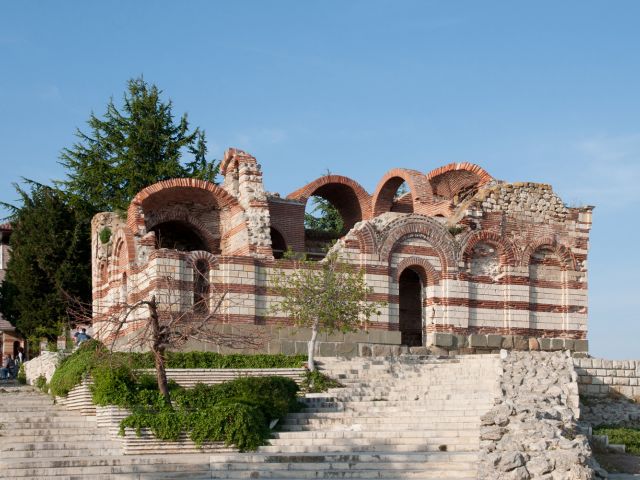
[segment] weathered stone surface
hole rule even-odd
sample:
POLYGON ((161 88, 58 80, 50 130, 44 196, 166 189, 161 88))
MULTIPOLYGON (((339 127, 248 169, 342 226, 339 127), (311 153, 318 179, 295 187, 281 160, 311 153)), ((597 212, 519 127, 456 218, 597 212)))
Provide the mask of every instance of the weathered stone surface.
POLYGON ((487 347, 487 336, 485 335, 470 335, 469 338, 469 346, 473 348, 481 347, 487 347))
POLYGON ((53 375, 57 367, 65 356, 65 354, 61 352, 55 352, 43 351, 39 356, 24 363, 26 376, 28 384, 33 384, 38 377, 43 376, 45 377, 48 383, 53 375))
POLYGON ((479 469, 479 478, 489 480, 529 479, 533 480, 566 479, 585 480, 594 478, 598 467, 585 436, 576 432, 578 392, 573 360, 564 352, 520 351, 502 351, 501 356, 502 375, 501 386, 502 396, 497 398, 495 406, 481 417, 481 451, 479 469))
POLYGON ((434 336, 434 344, 435 346, 444 347, 449 347, 453 346, 453 336, 452 334, 444 333, 435 333, 434 336))

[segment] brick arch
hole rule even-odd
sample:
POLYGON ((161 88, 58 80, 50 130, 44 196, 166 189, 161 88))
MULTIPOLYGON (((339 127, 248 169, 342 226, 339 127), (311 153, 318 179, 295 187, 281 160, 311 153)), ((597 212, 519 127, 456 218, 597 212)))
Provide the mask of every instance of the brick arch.
POLYGON ((361 220, 370 218, 371 202, 371 197, 367 191, 357 182, 347 177, 339 175, 325 175, 313 181, 301 188, 289 194, 287 198, 306 203, 310 197, 314 195, 322 197, 334 205, 341 215, 345 224, 346 229, 350 229, 361 220))
POLYGON ((366 223, 361 226, 363 227, 353 231, 353 235, 355 235, 359 243, 359 249, 361 253, 367 254, 371 254, 375 253, 377 245, 376 238, 376 234, 374 228, 368 223, 366 223))
POLYGON ((517 257, 516 250, 511 242, 494 232, 488 232, 484 231, 474 233, 467 237, 461 247, 462 257, 463 261, 467 262, 471 259, 473 248, 479 243, 488 243, 498 248, 500 259, 500 264, 503 265, 515 266, 517 257))
POLYGON ((139 233, 145 232, 145 223, 144 212, 149 209, 182 199, 188 200, 196 197, 211 203, 214 207, 223 210, 232 210, 232 214, 243 210, 236 199, 222 188, 212 183, 197 179, 189 178, 178 178, 159 182, 143 189, 134 197, 129 206, 127 214, 127 224, 132 232, 139 233))
POLYGON ((414 237, 423 238, 430 242, 434 247, 439 257, 443 274, 450 268, 454 268, 457 264, 457 257, 455 241, 449 232, 437 221, 431 218, 425 216, 412 214, 393 221, 384 229, 383 238, 379 246, 378 251, 381 259, 388 262, 392 253, 399 242, 408 237, 414 237))
POLYGON ((114 247, 112 253, 112 261, 110 262, 112 266, 112 272, 123 270, 125 272, 128 266, 135 263, 135 244, 133 236, 129 230, 124 228, 119 228, 116 232, 113 238, 113 243, 114 247))
POLYGON ((204 224, 198 219, 184 210, 174 210, 176 211, 162 212, 161 214, 154 216, 154 221, 149 223, 147 226, 148 230, 150 231, 157 226, 170 221, 179 221, 187 224, 195 230, 201 238, 207 245, 212 252, 220 252, 220 240, 212 235, 204 224))
POLYGON ((440 273, 436 271, 434 267, 425 258, 415 257, 404 258, 396 267, 393 273, 393 277, 396 282, 398 282, 403 271, 408 268, 412 268, 420 277, 424 286, 438 285, 440 280, 440 273))
POLYGON ((493 180, 493 177, 480 166, 466 162, 461 163, 452 163, 435 169, 428 173, 426 177, 430 184, 435 195, 449 199, 453 199, 454 196, 464 189, 474 186, 479 187, 493 180))
POLYGON ((402 183, 407 182, 411 194, 413 209, 413 213, 427 213, 423 205, 431 204, 433 196, 431 187, 425 175, 418 171, 414 170, 397 168, 399 169, 393 169, 386 173, 380 181, 372 198, 372 217, 375 217, 391 210, 395 193, 402 183))
POLYGON ((573 271, 577 270, 577 266, 575 258, 570 249, 564 245, 558 243, 554 237, 548 236, 539 239, 530 244, 525 250, 522 255, 521 261, 523 266, 529 267, 531 257, 538 249, 546 247, 552 250, 562 261, 564 265, 564 269, 573 271))
POLYGON ((218 270, 219 266, 217 257, 211 253, 206 251, 190 251, 187 257, 191 264, 195 266, 196 262, 200 260, 204 260, 207 264, 210 270, 218 270))

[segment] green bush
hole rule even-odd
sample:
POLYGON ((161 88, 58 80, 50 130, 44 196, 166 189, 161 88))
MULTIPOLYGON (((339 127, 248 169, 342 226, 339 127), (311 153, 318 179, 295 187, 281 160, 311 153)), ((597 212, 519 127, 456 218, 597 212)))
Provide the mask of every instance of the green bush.
POLYGON ((314 371, 306 371, 305 378, 301 384, 302 390, 308 393, 316 393, 325 392, 332 388, 339 388, 344 386, 339 382, 316 370, 314 371))
MULTIPOLYGON (((155 368, 153 356, 150 352, 142 353, 109 352, 101 343, 95 340, 90 340, 82 343, 76 351, 61 362, 51 381, 51 394, 57 396, 65 396, 72 388, 81 383, 84 377, 101 365, 107 365, 111 368, 117 368, 121 366, 127 366, 133 369, 151 369, 155 368)), ((166 359, 166 368, 299 368, 303 367, 307 357, 303 355, 288 356, 280 354, 274 355, 261 354, 257 355, 248 355, 236 354, 224 355, 212 352, 168 352, 166 359)))
POLYGON ((102 406, 111 405, 116 405, 124 407, 134 404, 136 389, 136 381, 131 368, 125 365, 121 365, 113 367, 108 365, 102 365, 93 369, 91 373, 94 384, 91 387, 94 404, 102 406))
POLYGON ((603 426, 596 428, 593 432, 594 435, 607 435, 609 438, 609 442, 613 444, 624 444, 626 447, 626 452, 635 455, 640 455, 640 430, 638 429, 627 428, 611 426, 603 426))
POLYGON ((104 244, 108 243, 111 238, 112 234, 112 232, 110 228, 109 227, 105 227, 100 231, 99 236, 100 240, 102 244, 104 244))
POLYGON ((306 356, 302 355, 289 356, 280 354, 258 354, 254 355, 234 354, 225 355, 212 352, 169 352, 167 355, 167 368, 218 368, 222 369, 257 368, 299 368, 303 367, 306 361, 306 356))
POLYGON ((269 435, 269 422, 277 418, 282 418, 289 412, 299 410, 300 405, 297 399, 298 387, 293 380, 281 377, 246 377, 216 385, 207 385, 199 384, 188 390, 173 385, 172 397, 174 401, 173 407, 165 404, 156 390, 145 389, 138 385, 135 400, 130 406, 133 410, 132 414, 120 423, 120 433, 124 434, 124 428, 134 428, 139 435, 142 428, 148 428, 159 438, 166 440, 177 440, 184 431, 198 446, 205 442, 221 441, 228 445, 234 445, 242 450, 252 450, 265 443, 269 435))
POLYGON ((193 389, 177 391, 173 398, 176 405, 185 410, 191 411, 198 410, 205 410, 212 405, 230 401, 239 402, 259 408, 268 422, 278 418, 281 418, 289 412, 296 411, 300 408, 297 398, 298 386, 293 380, 283 377, 271 376, 269 377, 244 377, 215 385, 198 384, 193 389))
POLYGON ((70 390, 82 382, 83 378, 96 366, 100 363, 106 361, 107 355, 107 349, 99 342, 94 340, 90 340, 82 343, 76 352, 64 359, 56 370, 50 382, 50 390, 52 395, 57 396, 66 396, 70 390))
POLYGON ((20 366, 18 373, 16 378, 19 383, 23 385, 27 383, 26 373, 24 364, 23 362, 20 366))
POLYGON ((49 386, 44 375, 41 375, 35 379, 35 387, 42 391, 42 392, 47 393, 49 389, 49 386))

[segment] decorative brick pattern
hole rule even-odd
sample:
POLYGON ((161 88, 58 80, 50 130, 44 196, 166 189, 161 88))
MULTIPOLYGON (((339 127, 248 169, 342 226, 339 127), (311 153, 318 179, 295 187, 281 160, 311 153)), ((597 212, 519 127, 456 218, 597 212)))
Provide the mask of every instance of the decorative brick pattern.
MULTIPOLYGON (((179 310, 191 308, 198 282, 194 281, 194 262, 205 259, 207 267, 207 296, 224 295, 223 309, 214 316, 223 324, 255 325, 264 328, 290 325, 290 319, 274 316, 272 307, 279 301, 271 285, 273 276, 293 268, 293 262, 273 258, 287 248, 297 252, 305 252, 304 208, 310 196, 318 195, 336 206, 349 230, 331 248, 345 261, 362 268, 372 292, 369 299, 387 302, 371 323, 372 331, 394 332, 393 336, 380 337, 380 341, 399 343, 400 318, 407 318, 399 299, 407 298, 398 279, 409 268, 419 276, 422 311, 417 321, 422 323, 423 345, 448 350, 511 348, 533 350, 586 349, 587 319, 587 257, 592 207, 567 208, 547 184, 507 183, 496 180, 480 167, 469 163, 450 164, 425 174, 416 170, 394 169, 386 173, 371 196, 356 181, 339 175, 322 176, 285 197, 264 191, 260 164, 246 152, 230 148, 222 159, 223 186, 191 179, 168 180, 143 189, 132 201, 125 221, 112 213, 97 214, 92 223, 94 311, 101 317, 117 310, 123 301, 132 302, 153 296, 179 310), (200 241, 198 249, 159 248, 162 226, 177 224, 200 241), (114 233, 108 243, 102 244, 98 232, 107 227, 114 233), (396 199, 395 192, 404 181, 410 191, 396 199)), ((141 325, 142 314, 132 317, 129 332, 141 325)), ((279 338, 278 343, 283 350, 288 341, 279 338)))

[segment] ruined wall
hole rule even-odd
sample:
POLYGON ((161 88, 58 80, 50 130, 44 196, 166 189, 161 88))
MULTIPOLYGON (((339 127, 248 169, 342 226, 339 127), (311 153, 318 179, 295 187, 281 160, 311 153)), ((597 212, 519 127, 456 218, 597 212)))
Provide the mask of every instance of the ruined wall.
MULTIPOLYGON (((287 248, 303 254, 310 246, 304 226, 304 208, 314 194, 331 202, 340 213, 348 230, 332 247, 343 260, 364 269, 372 300, 385 302, 380 315, 372 319, 370 331, 382 332, 376 338, 344 337, 336 341, 325 339, 326 344, 350 343, 349 352, 363 353, 373 343, 398 347, 407 328, 418 329, 413 345, 438 353, 468 353, 504 349, 587 351, 587 256, 592 207, 567 208, 548 185, 528 183, 507 184, 494 179, 486 172, 473 164, 451 164, 426 174, 414 170, 393 169, 384 176, 372 196, 355 181, 338 175, 325 175, 283 198, 264 192, 260 167, 253 156, 230 148, 220 165, 224 180, 222 187, 192 179, 172 179, 146 188, 134 198, 125 219, 109 213, 97 215, 93 223, 94 314, 106 317, 125 302, 129 303, 155 294, 174 309, 192 308, 196 286, 195 261, 206 258, 209 305, 215 304, 215 295, 225 292, 223 307, 217 314, 223 322, 271 327, 291 325, 288 319, 273 314, 276 298, 271 287, 273 275, 294 268, 293 262, 273 259, 287 248), (415 299, 422 309, 403 313, 400 299, 411 302, 399 281, 408 268, 420 283, 415 299), (192 237, 186 248, 177 237, 167 245, 167 224, 192 237), (112 231, 112 238, 102 244, 98 236, 105 227, 112 231), (404 183, 410 190, 398 198, 395 191, 404 183)), ((291 351, 298 340, 292 332, 290 341, 279 336, 269 348, 291 351)))
POLYGON ((595 478, 595 471, 599 469, 592 458, 591 450, 586 436, 577 432, 577 420, 579 416, 578 387, 571 357, 562 352, 507 352, 503 350, 500 368, 502 395, 496 399, 496 405, 481 418, 479 478, 488 480, 517 479, 548 479, 579 480, 595 478))

